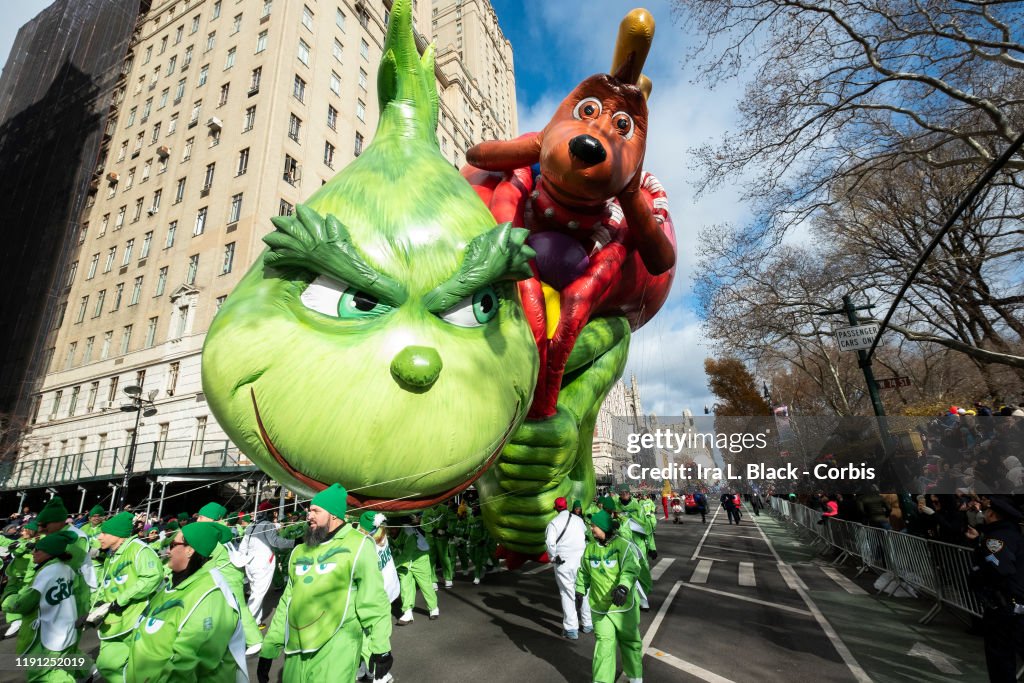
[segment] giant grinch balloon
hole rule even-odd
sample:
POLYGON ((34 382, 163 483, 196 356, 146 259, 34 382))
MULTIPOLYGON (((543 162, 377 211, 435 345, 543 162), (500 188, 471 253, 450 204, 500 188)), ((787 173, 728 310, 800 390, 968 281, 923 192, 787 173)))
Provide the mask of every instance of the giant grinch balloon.
POLYGON ((213 412, 231 439, 270 476, 307 496, 337 481, 349 489, 351 505, 401 511, 427 507, 465 489, 492 464, 525 417, 538 375, 538 352, 518 299, 515 281, 529 276, 533 249, 523 245, 528 231, 497 223, 472 188, 440 154, 436 134, 438 105, 432 46, 419 58, 412 31, 409 0, 394 1, 378 76, 380 119, 372 144, 353 162, 297 208, 294 216, 272 218, 275 230, 263 238, 268 247, 224 303, 211 326, 203 351, 203 386, 213 412))

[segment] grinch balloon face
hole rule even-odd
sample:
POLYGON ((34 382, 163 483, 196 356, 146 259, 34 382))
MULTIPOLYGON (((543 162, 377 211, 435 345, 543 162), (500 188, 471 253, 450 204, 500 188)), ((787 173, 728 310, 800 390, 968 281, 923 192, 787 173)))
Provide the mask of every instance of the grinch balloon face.
POLYGON ((497 225, 474 191, 439 153, 435 134, 437 110, 432 47, 419 59, 409 23, 407 2, 395 2, 378 79, 382 115, 374 141, 365 152, 288 217, 272 218, 276 230, 263 239, 269 246, 221 308, 210 329, 203 352, 203 387, 214 414, 234 443, 274 479, 307 496, 337 481, 349 489, 351 502, 391 510, 425 508, 464 489, 491 464, 525 416, 536 381, 538 360, 535 343, 523 316, 514 282, 530 275, 526 230, 497 225))

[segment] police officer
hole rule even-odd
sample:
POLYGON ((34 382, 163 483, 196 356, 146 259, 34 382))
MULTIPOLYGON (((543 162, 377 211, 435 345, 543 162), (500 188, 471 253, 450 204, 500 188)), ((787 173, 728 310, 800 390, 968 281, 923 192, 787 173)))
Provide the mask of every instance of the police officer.
POLYGON ((1024 542, 1019 525, 1023 515, 1008 498, 994 496, 985 512, 985 523, 980 531, 969 527, 965 535, 976 542, 972 565, 971 585, 978 594, 983 606, 982 626, 987 666, 990 680, 994 683, 1013 683, 1016 679, 1016 654, 1024 655, 1024 542))

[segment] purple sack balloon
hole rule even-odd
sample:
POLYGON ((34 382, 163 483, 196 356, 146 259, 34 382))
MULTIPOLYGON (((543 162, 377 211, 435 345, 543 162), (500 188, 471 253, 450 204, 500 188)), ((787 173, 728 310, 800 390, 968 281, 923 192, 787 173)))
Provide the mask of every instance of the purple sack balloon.
POLYGON ((537 252, 535 262, 540 278, 543 282, 560 291, 577 279, 585 272, 589 264, 589 258, 583 246, 573 237, 557 232, 550 231, 530 234, 526 243, 537 252))

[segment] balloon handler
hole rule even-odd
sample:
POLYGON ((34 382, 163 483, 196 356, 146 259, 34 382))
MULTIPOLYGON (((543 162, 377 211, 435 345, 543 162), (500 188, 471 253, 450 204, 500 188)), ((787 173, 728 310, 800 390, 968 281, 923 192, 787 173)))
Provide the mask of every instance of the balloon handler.
POLYGON ((169 561, 171 576, 151 598, 132 634, 125 676, 127 681, 154 683, 185 683, 193 680, 208 683, 248 682, 245 658, 245 637, 239 613, 247 611, 245 603, 240 603, 213 560, 216 550, 233 536, 229 528, 216 522, 198 521, 182 527, 170 545, 169 561))
POLYGON ((283 683, 319 683, 323 681, 352 681, 356 679, 364 636, 371 654, 369 664, 375 679, 385 678, 393 661, 390 651, 391 621, 390 604, 381 573, 375 543, 344 519, 347 508, 347 491, 336 483, 313 497, 308 516, 309 528, 303 543, 295 548, 289 561, 288 582, 265 638, 257 670, 258 683, 268 683, 273 659, 285 652, 283 683))
MULTIPOLYGON (((19 631, 15 651, 19 656, 34 657, 55 657, 84 656, 77 647, 81 633, 76 624, 79 615, 88 609, 89 589, 80 573, 72 568, 73 560, 69 550, 78 540, 78 534, 65 530, 49 534, 36 543, 33 554, 36 570, 31 582, 23 587, 20 592, 3 600, 3 610, 21 615, 27 626, 19 631)), ((30 682, 38 681, 72 683, 86 671, 49 668, 28 669, 26 680, 30 682)))
POLYGON ((630 683, 642 683, 642 642, 639 630, 639 604, 634 590, 639 570, 637 558, 627 542, 617 534, 613 518, 602 509, 590 518, 594 540, 587 544, 576 580, 576 600, 581 606, 584 599, 589 599, 596 638, 592 670, 594 683, 614 683, 616 676, 616 646, 621 654, 623 669, 630 683))

